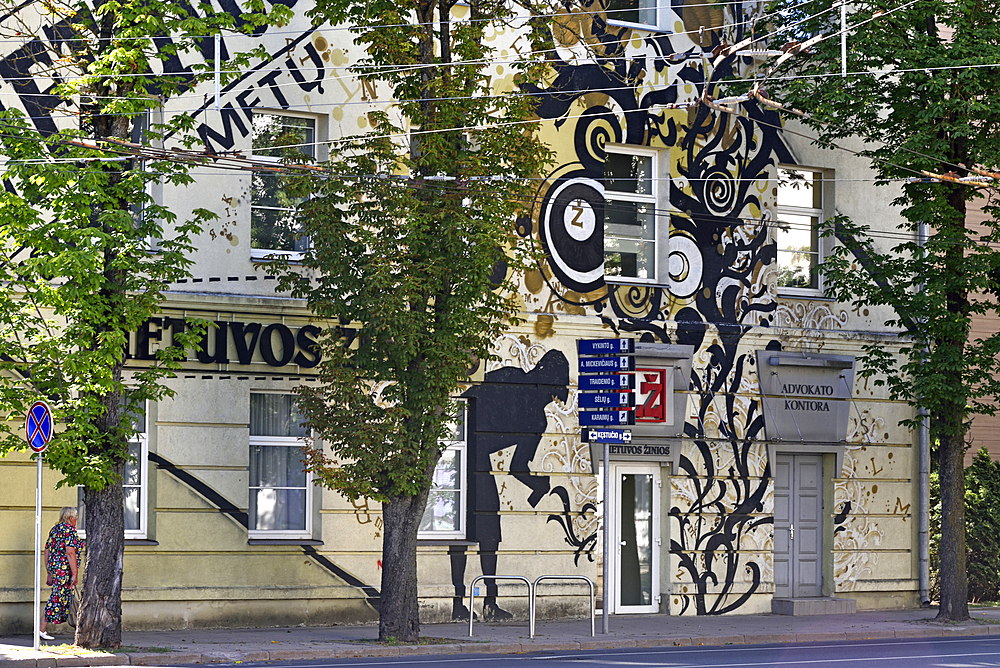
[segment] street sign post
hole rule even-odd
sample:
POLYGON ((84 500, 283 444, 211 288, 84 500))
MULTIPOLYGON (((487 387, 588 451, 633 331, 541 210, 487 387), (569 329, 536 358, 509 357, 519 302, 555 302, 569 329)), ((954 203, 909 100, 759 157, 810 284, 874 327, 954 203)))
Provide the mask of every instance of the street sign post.
POLYGON ((33 646, 35 650, 40 650, 41 578, 41 516, 42 494, 42 468, 43 454, 53 435, 54 429, 52 413, 46 402, 37 400, 28 410, 25 421, 25 432, 28 444, 31 450, 36 453, 37 469, 36 492, 35 535, 34 607, 34 639, 33 646))
POLYGON ((631 442, 631 431, 619 429, 586 428, 582 430, 584 442, 597 443, 626 444, 631 442))
MULTIPOLYGON (((578 411, 582 442, 604 443, 603 469, 603 487, 605 523, 603 550, 602 632, 608 635, 610 602, 609 583, 609 536, 607 511, 610 506, 609 477, 609 445, 631 443, 631 431, 611 428, 635 424, 635 373, 635 339, 597 339, 592 340, 578 340, 578 411)), ((596 461, 592 463, 596 473, 596 461)))

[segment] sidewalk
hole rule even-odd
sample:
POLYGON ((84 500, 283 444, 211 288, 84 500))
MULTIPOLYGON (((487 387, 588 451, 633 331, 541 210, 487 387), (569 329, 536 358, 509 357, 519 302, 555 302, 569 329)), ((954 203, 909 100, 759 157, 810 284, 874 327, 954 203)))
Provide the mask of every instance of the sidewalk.
POLYGON ((377 643, 377 626, 296 627, 289 628, 124 632, 122 652, 100 653, 63 646, 72 642, 72 636, 62 634, 35 653, 29 636, 0 637, 0 668, 52 668, 115 665, 142 665, 169 666, 194 663, 226 663, 283 660, 335 659, 359 657, 403 657, 415 655, 467 653, 510 653, 607 648, 803 642, 980 635, 1000 635, 1000 608, 972 610, 973 621, 959 625, 933 623, 936 609, 855 613, 850 615, 795 617, 768 615, 741 615, 690 617, 654 615, 612 617, 609 635, 601 635, 601 617, 596 620, 597 636, 590 637, 589 620, 538 621, 535 638, 529 640, 526 620, 499 624, 475 623, 473 638, 468 638, 468 624, 423 624, 421 634, 437 643, 413 646, 385 646, 377 643))

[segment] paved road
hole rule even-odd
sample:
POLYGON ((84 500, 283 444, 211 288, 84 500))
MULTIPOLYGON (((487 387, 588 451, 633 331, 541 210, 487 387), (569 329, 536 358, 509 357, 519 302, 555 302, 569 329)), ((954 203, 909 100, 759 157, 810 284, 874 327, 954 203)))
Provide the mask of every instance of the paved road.
POLYGON ((465 655, 248 663, 241 664, 241 668, 371 668, 376 666, 426 668, 626 668, 782 668, 800 666, 811 668, 971 668, 1000 667, 1000 637, 972 637, 968 638, 940 638, 921 640, 896 640, 741 646, 600 650, 495 656, 465 655))

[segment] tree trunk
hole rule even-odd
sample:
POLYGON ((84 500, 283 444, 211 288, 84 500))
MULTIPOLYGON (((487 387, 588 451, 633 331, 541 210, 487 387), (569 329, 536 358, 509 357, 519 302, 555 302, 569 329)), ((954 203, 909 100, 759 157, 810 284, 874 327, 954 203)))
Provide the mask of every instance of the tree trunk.
POLYGON ((965 441, 962 435, 942 436, 940 436, 939 469, 942 511, 941 517, 940 566, 939 578, 941 591, 938 619, 944 621, 963 621, 969 619, 966 533, 965 526, 965 492, 964 469, 965 441))
POLYGON ((117 477, 102 490, 85 489, 87 541, 86 545, 85 569, 75 641, 77 646, 117 648, 121 643, 121 621, 122 617, 121 600, 123 571, 124 519, 122 478, 125 462, 119 462, 116 467, 117 477))
POLYGON ((393 639, 405 642, 416 642, 419 638, 419 613, 417 591, 417 573, 416 554, 417 532, 427 500, 426 487, 424 492, 417 496, 394 496, 382 505, 383 529, 381 595, 379 613, 379 640, 383 642, 393 639))

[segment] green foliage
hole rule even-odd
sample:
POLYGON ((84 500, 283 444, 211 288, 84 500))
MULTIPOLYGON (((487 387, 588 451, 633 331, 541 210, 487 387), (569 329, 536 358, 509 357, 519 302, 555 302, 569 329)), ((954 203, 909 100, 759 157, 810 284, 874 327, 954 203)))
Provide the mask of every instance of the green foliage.
MULTIPOLYGON (((1000 601, 1000 462, 993 461, 984 446, 975 456, 971 465, 965 470, 965 483, 966 529, 968 537, 967 558, 970 602, 1000 601)), ((936 599, 940 593, 940 584, 936 575, 940 566, 941 514, 941 502, 938 472, 931 473, 930 553, 931 557, 931 600, 936 599)))
MULTIPOLYGON (((305 181, 300 223, 314 244, 300 262, 310 272, 301 272, 284 258, 274 258, 283 271, 282 287, 307 300, 315 314, 344 326, 327 329, 323 341, 322 385, 299 390, 300 404, 309 422, 335 454, 332 461, 317 451, 310 452, 311 467, 322 482, 351 496, 381 500, 426 494, 456 393, 474 365, 490 358, 490 345, 515 319, 521 307, 509 277, 533 259, 535 250, 514 232, 514 222, 534 193, 529 177, 539 174, 549 155, 530 123, 520 122, 531 118, 533 103, 526 95, 496 95, 482 68, 494 52, 485 35, 513 19, 513 8, 503 1, 475 2, 460 9, 474 19, 434 26, 436 8, 448 13, 456 3, 319 1, 313 19, 356 25, 357 41, 367 54, 354 68, 361 78, 389 87, 398 104, 394 113, 369 113, 372 132, 334 146, 327 179, 305 181)), ((526 61, 510 64, 522 77, 537 77, 541 62, 526 61)))
MULTIPOLYGON (((860 0, 848 4, 848 77, 840 76, 840 38, 820 40, 802 55, 787 61, 793 76, 772 79, 771 97, 809 114, 803 121, 816 133, 818 145, 832 147, 839 140, 857 137, 881 185, 900 186, 894 202, 904 219, 898 230, 874 232, 840 215, 829 222, 824 233, 841 241, 822 267, 831 295, 856 307, 889 306, 896 315, 885 324, 904 333, 897 353, 878 342, 867 346, 861 373, 889 389, 890 396, 928 412, 931 438, 939 442, 942 541, 940 572, 940 619, 967 620, 966 528, 960 520, 964 502, 962 465, 967 441, 965 435, 974 414, 996 414, 995 398, 1000 392, 1000 331, 980 338, 970 337, 972 318, 997 313, 1000 230, 993 187, 956 182, 978 168, 997 173, 1000 159, 1000 94, 994 66, 1000 61, 1000 27, 997 0, 920 0, 889 7, 881 0, 860 0), (966 223, 968 206, 981 205, 988 216, 980 231, 966 223), (951 180, 917 178, 928 174, 947 175, 951 180)), ((800 3, 795 0, 779 0, 768 7, 776 13, 775 34, 779 42, 839 33, 839 10, 835 0, 800 3)), ((902 423, 917 430, 921 422, 918 411, 902 423)))
MULTIPOLYGON (((193 52, 205 40, 224 31, 249 32, 268 22, 284 22, 291 14, 287 7, 236 16, 201 4, 196 17, 188 3, 156 0, 119 0, 94 4, 79 0, 49 0, 35 10, 10 1, 0 31, 4 38, 52 45, 52 53, 35 53, 38 68, 61 71, 53 92, 59 102, 53 113, 61 129, 43 134, 35 128, 45 126, 13 109, 0 112, 0 151, 6 188, 0 195, 0 242, 7 259, 0 267, 4 290, 0 296, 0 410, 10 417, 0 427, 6 435, 0 443, 0 453, 24 448, 22 428, 25 409, 41 396, 49 400, 61 429, 45 454, 47 464, 65 475, 60 484, 83 485, 96 491, 117 483, 116 466, 127 458, 127 440, 134 430, 130 413, 170 392, 161 383, 183 356, 184 347, 196 347, 202 324, 194 322, 149 368, 127 375, 122 372, 129 333, 160 309, 165 284, 187 275, 192 236, 216 214, 198 207, 183 221, 149 196, 151 185, 185 186, 193 182, 184 164, 142 159, 119 144, 137 138, 147 148, 169 133, 192 128, 190 115, 176 114, 164 125, 146 127, 144 119, 167 98, 212 75, 212 64, 192 63, 192 71, 166 75, 166 60, 193 52), (61 40, 48 40, 41 30, 58 24, 61 40), (170 39, 151 40, 152 35, 170 35, 170 39)), ((226 80, 265 52, 232 53, 224 71, 226 80)))
MULTIPOLYGON (((859 136, 865 143, 860 155, 869 159, 882 185, 921 176, 921 172, 969 174, 966 165, 996 170, 1000 153, 1000 98, 994 67, 975 67, 1000 61, 1000 29, 995 18, 1000 7, 997 2, 951 2, 924 0, 905 7, 888 8, 879 0, 863 0, 849 4, 849 26, 873 19, 848 35, 849 77, 830 76, 840 72, 839 11, 835 2, 823 0, 798 7, 799 2, 780 0, 768 9, 780 12, 774 26, 780 42, 819 34, 833 36, 788 62, 794 78, 770 83, 771 96, 810 115, 803 121, 816 132, 820 146, 859 136)), ((832 295, 857 307, 889 305, 897 316, 885 324, 901 328, 908 336, 897 358, 878 345, 869 348, 862 374, 874 377, 876 386, 886 384, 894 396, 931 411, 933 435, 961 436, 971 414, 996 412, 993 399, 1000 390, 1000 332, 978 340, 968 340, 971 317, 996 311, 996 298, 976 296, 996 293, 995 271, 1000 265, 1000 230, 993 218, 998 209, 984 189, 966 185, 921 182, 904 184, 895 202, 906 222, 897 232, 871 234, 867 228, 842 217, 831 220, 826 233, 847 242, 838 246, 823 268, 832 295), (966 205, 982 203, 991 215, 982 233, 965 226, 966 205), (921 223, 928 225, 929 236, 922 247, 916 234, 921 223), (855 255, 868 255, 864 268, 855 255)))

